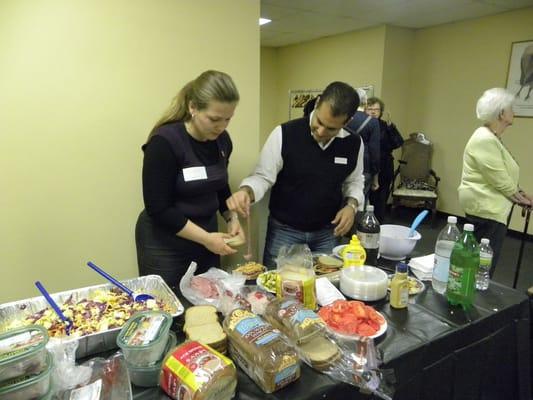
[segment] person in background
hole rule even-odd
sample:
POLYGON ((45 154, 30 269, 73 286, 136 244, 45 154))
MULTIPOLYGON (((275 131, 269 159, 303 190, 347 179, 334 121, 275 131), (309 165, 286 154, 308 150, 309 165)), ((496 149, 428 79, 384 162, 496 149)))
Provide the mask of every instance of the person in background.
POLYGON ((367 97, 366 93, 363 89, 357 88, 357 92, 360 99, 360 104, 352 119, 347 123, 346 128, 351 132, 359 134, 363 141, 365 150, 364 153, 364 172, 365 184, 364 189, 365 199, 367 198, 370 190, 376 190, 379 186, 380 149, 380 138, 379 125, 378 121, 369 116, 364 112, 367 102, 367 97))
POLYGON ((468 222, 474 224, 475 229, 474 233, 478 241, 485 237, 489 239, 494 252, 493 261, 490 274, 491 278, 497 264, 501 249, 507 230, 506 223, 513 202, 525 207, 531 207, 533 198, 522 190, 519 185, 519 165, 503 143, 502 137, 507 127, 512 125, 514 116, 512 108, 516 97, 506 90, 501 88, 493 88, 484 92, 477 102, 476 110, 477 118, 484 124, 475 130, 464 148, 462 176, 458 191, 459 202, 464 211, 468 222))
POLYGON ((368 115, 374 118, 378 121, 380 130, 380 162, 378 184, 377 188, 370 191, 369 196, 370 203, 374 206, 374 212, 379 222, 384 224, 385 220, 385 214, 387 203, 390 193, 391 186, 394 176, 394 160, 392 151, 402 146, 403 142, 403 138, 394 124, 390 120, 390 115, 385 122, 382 118, 385 108, 384 102, 375 96, 368 99, 365 111, 368 115))
POLYGON ((239 189, 227 201, 228 208, 248 217, 251 203, 260 201, 268 190, 272 188, 269 206, 270 212, 267 229, 263 263, 270 268, 275 267, 275 260, 281 247, 296 244, 307 244, 312 251, 330 253, 338 243, 338 237, 348 232, 353 224, 357 209, 363 205, 363 159, 364 147, 360 136, 352 134, 343 128, 359 105, 358 95, 352 87, 342 82, 332 82, 317 99, 315 107, 310 116, 289 121, 275 128, 270 135, 261 152, 260 159, 253 174, 242 181, 239 189))
POLYGON ((223 72, 209 70, 200 75, 181 89, 164 115, 156 124, 143 147, 144 153, 142 183, 145 208, 140 214, 136 227, 136 241, 139 275, 158 274, 172 287, 176 287, 192 260, 197 262, 199 273, 220 264, 219 256, 236 253, 225 241, 230 237, 243 234, 237 214, 227 209, 226 200, 231 196, 227 168, 232 149, 232 141, 226 129, 233 115, 239 99, 239 93, 231 77, 223 72), (216 212, 221 212, 226 221, 228 233, 218 232, 216 212))

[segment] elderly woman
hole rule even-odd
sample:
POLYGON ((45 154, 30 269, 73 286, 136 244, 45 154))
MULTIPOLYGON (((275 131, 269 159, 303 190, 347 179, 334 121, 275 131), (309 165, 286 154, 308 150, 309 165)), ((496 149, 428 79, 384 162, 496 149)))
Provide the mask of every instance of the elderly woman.
POLYGON ((475 235, 478 241, 484 237, 488 238, 494 251, 493 263, 489 274, 492 276, 498 260, 502 244, 507 231, 506 222, 513 202, 526 207, 531 207, 532 197, 521 190, 519 186, 519 165, 504 145, 502 141, 502 136, 506 128, 512 124, 514 115, 512 108, 516 96, 501 88, 495 88, 485 91, 477 103, 476 109, 477 117, 484 125, 476 129, 465 147, 463 158, 463 166, 461 182, 458 189, 459 201, 465 213, 467 220, 475 226, 475 235))

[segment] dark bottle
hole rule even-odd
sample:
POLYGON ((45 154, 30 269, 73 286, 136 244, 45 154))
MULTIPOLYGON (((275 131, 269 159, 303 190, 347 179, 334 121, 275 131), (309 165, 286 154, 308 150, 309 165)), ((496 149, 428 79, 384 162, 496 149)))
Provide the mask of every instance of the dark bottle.
POLYGON ((367 205, 366 210, 360 220, 357 222, 356 233, 362 245, 366 252, 366 260, 365 265, 377 266, 377 259, 379 248, 380 226, 379 222, 374 214, 374 207, 371 205, 367 205))

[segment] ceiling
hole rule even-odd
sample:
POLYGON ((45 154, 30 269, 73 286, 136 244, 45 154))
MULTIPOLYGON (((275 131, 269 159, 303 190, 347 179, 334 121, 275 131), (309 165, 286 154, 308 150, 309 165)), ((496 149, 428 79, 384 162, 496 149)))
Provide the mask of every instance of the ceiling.
POLYGON ((526 7, 533 6, 533 0, 261 0, 261 17, 271 19, 271 23, 261 26, 261 46, 279 47, 351 31, 359 30, 386 24, 407 28, 422 28, 457 21, 482 17, 526 7))

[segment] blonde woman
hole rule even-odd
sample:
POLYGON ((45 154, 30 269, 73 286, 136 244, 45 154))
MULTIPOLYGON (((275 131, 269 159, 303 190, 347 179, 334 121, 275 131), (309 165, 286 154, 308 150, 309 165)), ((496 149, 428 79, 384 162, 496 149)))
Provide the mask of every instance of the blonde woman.
POLYGON ((177 285, 191 261, 197 261, 200 272, 220 264, 219 256, 236 252, 224 242, 230 237, 243 234, 236 214, 227 209, 226 199, 231 196, 227 168, 232 149, 232 142, 226 128, 234 114, 240 96, 231 77, 223 72, 206 71, 182 88, 165 114, 153 128, 143 149, 144 155, 142 181, 145 208, 139 216, 136 227, 136 239, 139 275, 158 274, 173 288, 177 285), (228 233, 218 232, 216 214, 218 210, 227 221, 228 233))
POLYGON ((532 197, 519 188, 519 165, 511 154, 503 144, 502 137, 507 127, 512 125, 514 116, 512 108, 515 100, 515 96, 503 88, 494 88, 485 91, 478 101, 476 108, 477 118, 484 124, 473 133, 464 150, 462 176, 460 185, 458 189, 459 201, 465 213, 468 222, 474 224, 477 241, 484 237, 490 239, 490 243, 494 251, 493 263, 491 269, 491 277, 498 260, 503 241, 507 232, 506 223, 513 201, 525 207, 531 206, 532 197))

